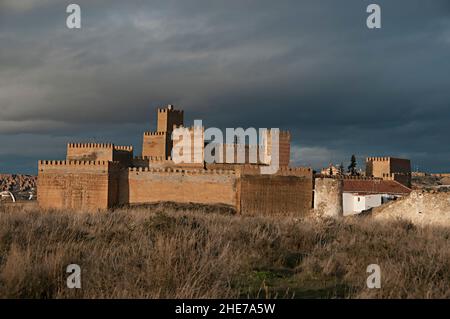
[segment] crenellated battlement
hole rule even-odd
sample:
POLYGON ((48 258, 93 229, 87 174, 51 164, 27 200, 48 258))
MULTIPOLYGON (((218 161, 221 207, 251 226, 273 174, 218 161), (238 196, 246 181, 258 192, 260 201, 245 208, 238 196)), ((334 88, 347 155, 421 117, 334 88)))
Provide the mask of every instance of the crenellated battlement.
POLYGON ((312 169, 308 167, 280 167, 279 170, 281 172, 290 172, 297 173, 295 172, 308 173, 312 173, 312 169))
POLYGON ((122 166, 128 166, 130 162, 133 155, 133 146, 123 146, 115 145, 112 143, 68 143, 67 148, 66 161, 73 161, 94 162, 109 161, 113 162, 118 161, 122 162, 122 166))
POLYGON ((404 182, 406 179, 406 181, 411 179, 411 174, 407 173, 385 173, 383 174, 382 175, 382 179, 387 180, 391 180, 404 182))
POLYGON ((375 177, 361 176, 357 176, 345 175, 341 175, 343 176, 338 176, 339 179, 348 180, 381 180, 383 179, 375 177))
POLYGON ((167 107, 163 108, 157 108, 158 113, 171 113, 183 115, 184 113, 184 111, 182 110, 175 110, 173 105, 169 104, 167 107))
POLYGON ((211 170, 199 169, 185 169, 168 167, 164 168, 139 167, 128 168, 128 172, 137 172, 160 173, 180 174, 195 175, 236 175, 235 170, 229 170, 215 169, 211 170))
POLYGON ((38 171, 43 172, 50 169, 67 170, 68 173, 75 170, 80 169, 91 169, 95 170, 99 169, 103 171, 113 169, 119 169, 122 167, 120 162, 104 161, 90 161, 68 160, 39 160, 38 163, 38 171))
POLYGON ((331 175, 333 176, 327 175, 317 174, 313 177, 318 178, 325 178, 343 180, 382 180, 382 178, 375 177, 361 176, 342 175, 331 175))
POLYGON ((68 142, 67 147, 71 149, 76 148, 96 148, 107 149, 111 149, 115 147, 114 144, 110 143, 69 143, 68 142))
POLYGON ((379 162, 386 162, 390 161, 391 158, 389 157, 369 157, 365 160, 368 162, 376 161, 379 162))
POLYGON ((161 156, 137 156, 133 158, 136 160, 145 160, 151 162, 173 162, 171 158, 172 157, 168 157, 167 159, 161 156))
POLYGON ((167 132, 150 131, 149 131, 148 132, 144 132, 144 136, 162 136, 167 135, 167 132))
POLYGON ((38 161, 38 164, 42 166, 66 166, 91 165, 103 166, 107 166, 109 162, 107 161, 89 161, 69 160, 70 161, 64 160, 42 160, 38 161))
POLYGON ((367 157, 366 160, 368 162, 373 161, 382 162, 386 162, 394 160, 403 161, 409 161, 404 159, 393 157, 367 157))
POLYGON ((120 167, 120 162, 104 161, 91 161, 69 160, 38 160, 38 165, 43 167, 48 166, 46 167, 55 166, 116 166, 120 167))

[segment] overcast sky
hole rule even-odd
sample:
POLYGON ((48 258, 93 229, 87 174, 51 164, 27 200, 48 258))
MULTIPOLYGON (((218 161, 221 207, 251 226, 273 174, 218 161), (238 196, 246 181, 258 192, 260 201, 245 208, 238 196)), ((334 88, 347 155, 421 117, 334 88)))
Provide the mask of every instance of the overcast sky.
POLYGON ((325 0, 226 0, 96 1, 74 0, 0 0, 0 172, 17 172, 36 173, 37 159, 63 159, 67 141, 94 141, 133 145, 140 154, 142 131, 155 128, 155 108, 170 103, 185 110, 187 125, 200 118, 206 126, 227 127, 276 127, 292 130, 293 162, 318 168, 334 163, 348 162, 351 155, 356 154, 362 167, 365 156, 392 156, 412 158, 414 168, 435 172, 450 171, 450 0, 347 1, 325 0), (369 30, 366 26, 366 6, 374 1, 382 7, 382 30, 369 30), (82 30, 69 30, 66 26, 66 6, 71 3, 80 4, 82 11, 82 30))

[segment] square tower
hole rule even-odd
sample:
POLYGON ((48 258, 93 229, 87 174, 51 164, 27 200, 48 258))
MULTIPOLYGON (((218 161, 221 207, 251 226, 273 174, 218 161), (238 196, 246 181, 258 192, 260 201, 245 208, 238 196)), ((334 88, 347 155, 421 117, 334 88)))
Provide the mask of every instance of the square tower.
POLYGON ((410 188, 411 186, 411 161, 407 159, 403 159, 390 157, 369 157, 366 161, 366 176, 371 177, 381 178, 385 180, 394 180, 410 188))
POLYGON ((183 124, 184 110, 175 110, 173 105, 169 105, 165 108, 157 108, 157 130, 154 132, 145 132, 143 138, 142 157, 155 157, 167 159, 170 157, 173 145, 172 143, 171 136, 174 126, 182 126, 183 124))
POLYGON ((67 150, 66 161, 107 161, 120 162, 122 166, 128 166, 131 162, 133 158, 133 146, 118 146, 111 143, 69 143, 67 146, 67 150))
POLYGON ((278 147, 279 153, 279 167, 288 167, 290 163, 290 142, 291 136, 289 131, 279 131, 279 137, 278 144, 272 146, 272 130, 268 130, 264 133, 263 140, 263 146, 262 144, 264 154, 263 156, 264 160, 262 161, 269 165, 271 163, 268 159, 272 154, 272 147, 278 147))
POLYGON ((158 111, 157 126, 157 132, 172 132, 174 126, 183 126, 184 122, 183 118, 184 116, 184 110, 174 110, 173 105, 169 105, 165 108, 158 108, 157 113, 158 111))

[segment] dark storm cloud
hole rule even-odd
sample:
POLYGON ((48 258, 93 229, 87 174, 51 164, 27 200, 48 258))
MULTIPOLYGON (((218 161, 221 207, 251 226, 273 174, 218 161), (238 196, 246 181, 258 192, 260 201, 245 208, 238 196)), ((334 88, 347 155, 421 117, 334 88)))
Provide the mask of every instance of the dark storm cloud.
POLYGON ((60 156, 66 142, 73 139, 108 139, 113 142, 139 145, 142 130, 154 125, 154 108, 162 104, 173 103, 186 109, 188 122, 200 117, 208 125, 222 127, 231 126, 280 127, 293 131, 294 159, 297 163, 319 167, 329 163, 346 161, 353 152, 361 158, 367 155, 389 155, 411 157, 422 169, 447 170, 450 153, 446 143, 450 121, 450 3, 446 1, 375 1, 382 6, 382 30, 366 29, 366 6, 374 1, 352 0, 348 1, 264 1, 74 1, 82 6, 82 30, 75 31, 65 28, 65 1, 49 0, 1 0, 0 5, 0 145, 11 145, 0 149, 0 166, 23 171, 28 166, 8 163, 15 155, 25 163, 34 158, 60 156), (25 154, 14 144, 26 148, 25 154), (38 151, 37 145, 46 151, 38 151))

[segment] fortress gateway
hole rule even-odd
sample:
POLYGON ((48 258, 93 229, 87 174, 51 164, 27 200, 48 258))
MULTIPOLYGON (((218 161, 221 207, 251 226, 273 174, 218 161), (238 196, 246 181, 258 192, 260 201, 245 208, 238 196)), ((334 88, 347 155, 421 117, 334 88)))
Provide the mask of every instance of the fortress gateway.
MULTIPOLYGON (((183 110, 175 110, 172 105, 157 110, 157 131, 143 133, 142 157, 133 157, 133 146, 117 146, 113 144, 83 143, 68 143, 66 160, 60 161, 38 161, 38 202, 42 208, 63 208, 79 210, 102 210, 123 205, 134 205, 159 202, 218 204, 232 207, 240 214, 276 214, 291 213, 306 214, 312 207, 313 172, 310 168, 290 167, 290 132, 279 132, 279 169, 276 174, 268 175, 261 174, 260 167, 270 165, 270 146, 260 147, 259 162, 250 164, 247 154, 243 164, 211 163, 187 163, 177 164, 171 159, 170 155, 175 145, 171 138, 172 133, 175 128, 183 127, 184 115, 183 110)), ((203 156, 205 143, 198 147, 191 153, 203 156)), ((196 131, 203 136, 204 127, 187 128, 191 132, 196 131)), ((266 134, 272 134, 269 129, 266 134)))

